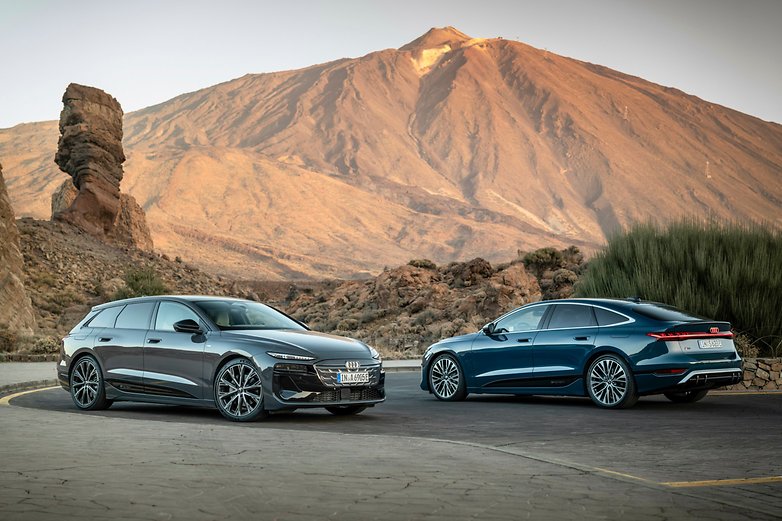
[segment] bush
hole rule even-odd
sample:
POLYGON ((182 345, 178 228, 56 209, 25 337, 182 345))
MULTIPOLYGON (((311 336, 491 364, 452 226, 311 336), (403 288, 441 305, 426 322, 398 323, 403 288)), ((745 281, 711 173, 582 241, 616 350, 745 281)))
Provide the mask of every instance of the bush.
POLYGON ((18 337, 16 333, 4 327, 0 326, 0 353, 11 352, 16 350, 17 346, 18 337))
POLYGON ((408 262, 408 265, 419 268, 427 269, 436 270, 437 268, 436 264, 430 260, 426 259, 413 259, 408 262))
POLYGON ((127 271, 124 276, 125 287, 119 288, 114 295, 114 300, 135 297, 157 295, 168 293, 168 289, 152 267, 144 267, 142 268, 132 268, 127 271))
POLYGON ((551 247, 546 247, 526 254, 523 258, 523 262, 527 270, 533 273, 539 278, 548 270, 554 270, 562 266, 563 258, 563 253, 551 247))
POLYGON ((735 329, 751 337, 762 354, 771 354, 782 337, 782 321, 779 316, 782 303, 782 235, 779 231, 758 225, 703 223, 684 219, 661 228, 650 224, 638 225, 610 239, 606 248, 590 261, 585 274, 576 286, 576 297, 622 297, 639 296, 644 299, 666 303, 699 315, 730 321, 735 329))

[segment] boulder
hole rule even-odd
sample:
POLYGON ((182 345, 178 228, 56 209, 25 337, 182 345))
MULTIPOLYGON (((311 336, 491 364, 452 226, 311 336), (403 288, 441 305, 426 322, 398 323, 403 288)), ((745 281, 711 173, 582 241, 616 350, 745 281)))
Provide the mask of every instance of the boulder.
POLYGON ((0 165, 0 327, 14 332, 31 333, 36 326, 36 321, 31 302, 25 290, 23 282, 23 258, 20 251, 19 234, 16 224, 15 218, 6 189, 4 179, 2 175, 2 165, 0 165))

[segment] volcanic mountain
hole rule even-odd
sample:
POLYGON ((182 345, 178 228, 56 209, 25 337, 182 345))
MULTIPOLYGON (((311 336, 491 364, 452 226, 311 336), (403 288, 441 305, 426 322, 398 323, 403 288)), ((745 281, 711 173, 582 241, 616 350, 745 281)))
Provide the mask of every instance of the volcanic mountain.
MULTIPOLYGON (((782 127, 659 85, 600 66, 556 55, 511 40, 472 38, 450 27, 433 29, 405 46, 291 71, 248 75, 127 114, 124 121, 126 161, 122 190, 133 195, 146 211, 156 249, 216 271, 246 278, 356 277, 425 256, 439 263, 481 256, 493 261, 513 257, 519 249, 575 244, 590 250, 620 227, 637 220, 665 220, 679 216, 763 221, 782 226, 782 127)), ((56 122, 40 122, 0 130, 0 152, 16 215, 49 218, 49 194, 67 177, 52 163, 57 141, 56 122)))

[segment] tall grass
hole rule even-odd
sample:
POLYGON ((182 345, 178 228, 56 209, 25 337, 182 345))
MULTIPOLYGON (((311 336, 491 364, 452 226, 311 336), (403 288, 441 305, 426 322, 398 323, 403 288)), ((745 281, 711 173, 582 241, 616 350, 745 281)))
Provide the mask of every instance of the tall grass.
POLYGON ((629 230, 610 239, 606 248, 590 261, 585 274, 576 286, 575 295, 585 297, 620 297, 639 296, 644 299, 667 303, 700 315, 731 322, 735 329, 750 336, 763 354, 782 356, 782 234, 777 230, 755 224, 751 225, 683 220, 664 226, 646 224, 636 225, 629 230))

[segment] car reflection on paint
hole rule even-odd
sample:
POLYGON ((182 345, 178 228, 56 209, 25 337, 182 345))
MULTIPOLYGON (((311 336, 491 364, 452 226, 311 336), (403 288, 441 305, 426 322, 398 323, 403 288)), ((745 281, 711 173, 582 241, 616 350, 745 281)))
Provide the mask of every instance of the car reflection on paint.
POLYGON ((673 402, 694 402, 704 398, 710 389, 737 383, 741 380, 741 360, 735 348, 730 323, 705 319, 662 304, 631 299, 564 299, 529 304, 505 314, 474 333, 443 340, 429 347, 423 355, 421 388, 446 401, 462 400, 470 393, 497 393, 502 394, 588 396, 597 406, 605 408, 623 408, 632 406, 642 395, 663 394, 673 402))
POLYGON ((104 409, 119 400, 216 407, 229 420, 248 421, 262 418, 272 411, 322 407, 337 415, 356 414, 385 400, 384 382, 385 374, 380 356, 376 350, 357 340, 314 332, 298 321, 271 307, 247 300, 191 296, 158 296, 123 300, 95 306, 63 340, 58 368, 58 378, 63 388, 69 391, 76 406, 86 410, 104 409))

